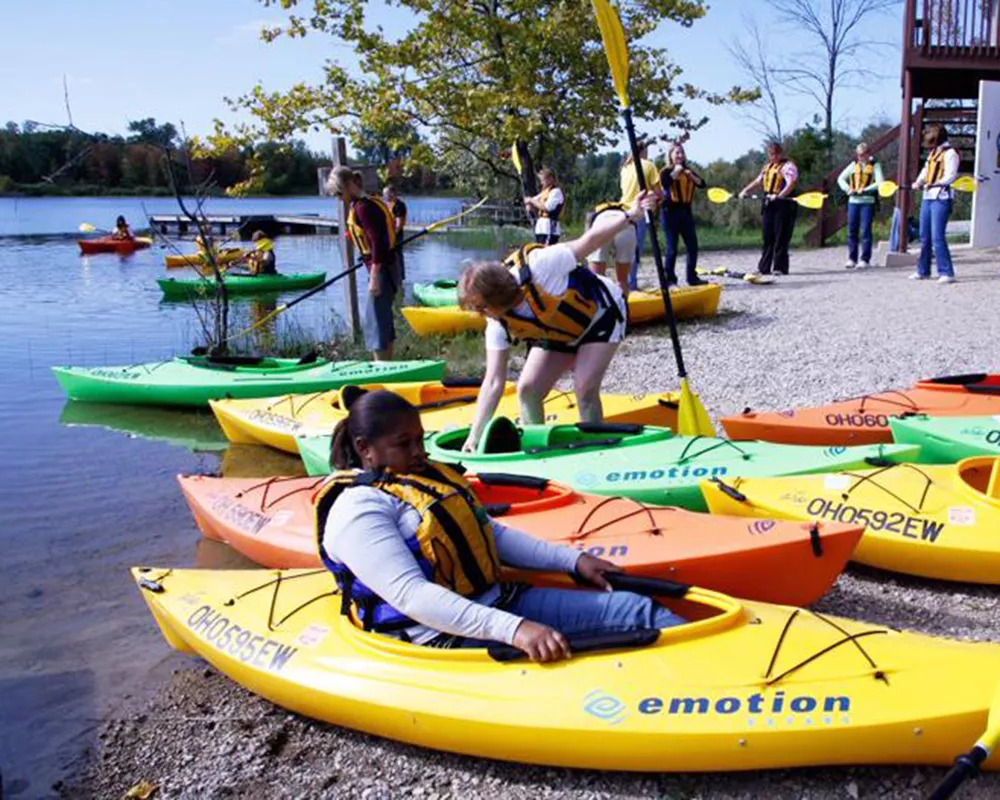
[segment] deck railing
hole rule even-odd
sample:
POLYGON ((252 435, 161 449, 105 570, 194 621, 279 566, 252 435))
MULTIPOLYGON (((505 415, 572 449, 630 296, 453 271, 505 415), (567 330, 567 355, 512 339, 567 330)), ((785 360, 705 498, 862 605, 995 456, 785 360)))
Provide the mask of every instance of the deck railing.
POLYGON ((908 39, 910 46, 928 57, 942 57, 952 59, 970 59, 994 56, 1000 56, 1000 0, 909 0, 907 19, 910 30, 908 39))

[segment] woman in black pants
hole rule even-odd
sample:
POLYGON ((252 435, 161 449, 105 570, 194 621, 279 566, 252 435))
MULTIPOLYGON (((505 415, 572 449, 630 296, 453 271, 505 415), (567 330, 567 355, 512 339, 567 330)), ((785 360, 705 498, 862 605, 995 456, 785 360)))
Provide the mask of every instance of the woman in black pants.
POLYGON ((786 157, 780 144, 775 142, 768 145, 767 152, 768 161, 758 176, 740 192, 741 199, 754 189, 761 185, 764 194, 762 215, 763 246, 757 274, 769 275, 773 269, 777 274, 787 275, 789 270, 789 248, 797 215, 798 205, 791 195, 799 178, 796 164, 786 157))
POLYGON ((686 249, 686 273, 687 283, 692 286, 705 283, 696 274, 698 250, 698 243, 692 207, 695 189, 705 187, 705 181, 688 166, 684 147, 678 143, 672 146, 669 152, 667 165, 660 174, 664 203, 661 213, 662 223, 666 237, 666 264, 668 283, 673 285, 678 283, 675 269, 679 238, 683 239, 686 249))

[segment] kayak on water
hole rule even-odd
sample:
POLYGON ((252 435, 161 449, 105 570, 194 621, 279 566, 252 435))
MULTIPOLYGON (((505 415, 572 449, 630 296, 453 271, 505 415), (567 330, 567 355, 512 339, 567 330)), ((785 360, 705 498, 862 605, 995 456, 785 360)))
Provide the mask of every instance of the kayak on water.
MULTIPOLYGON (((669 429, 618 423, 517 427, 510 419, 496 416, 486 427, 476 453, 461 453, 468 429, 430 434, 425 445, 432 460, 461 464, 470 471, 481 473, 501 472, 542 477, 568 485, 575 490, 602 495, 624 496, 649 503, 678 506, 697 511, 707 510, 699 485, 703 478, 716 477, 788 475, 830 471, 916 459, 920 448, 907 445, 884 445, 844 448, 821 448, 752 442, 735 443, 722 439, 674 435, 669 429)), ((329 442, 303 436, 297 440, 308 474, 316 475, 330 472, 329 442)))
POLYGON ((458 302, 457 291, 458 281, 451 279, 441 279, 429 284, 416 283, 413 288, 414 297, 419 304, 430 307, 457 306, 458 302))
POLYGON ((820 476, 762 479, 736 479, 702 484, 709 508, 715 513, 866 525, 865 533, 855 553, 854 561, 887 570, 934 579, 993 584, 1000 584, 1000 468, 996 456, 965 459, 956 465, 927 465, 907 464, 872 470, 854 470, 820 476))
MULTIPOLYGON (((326 278, 326 272, 314 273, 263 275, 254 276, 225 273, 223 277, 227 293, 240 295, 278 292, 313 288, 322 284, 326 278)), ((190 280, 170 278, 157 280, 165 299, 186 299, 192 296, 204 296, 213 294, 217 291, 214 277, 208 276, 190 280)))
MULTIPOLYGON (((235 443, 263 444, 295 454, 299 453, 296 436, 330 436, 335 425, 347 415, 347 407, 354 394, 364 389, 387 389, 405 397, 419 409, 424 430, 430 432, 471 426, 475 413, 481 382, 451 381, 440 382, 404 383, 382 386, 347 387, 316 395, 289 395, 257 399, 212 401, 211 406, 226 436, 235 443)), ((658 395, 602 395, 602 404, 605 420, 611 422, 629 422, 676 428, 679 393, 658 395)), ((553 389, 544 401, 546 423, 572 423, 580 420, 575 393, 553 389)), ((520 409, 515 384, 509 381, 495 413, 516 419, 520 409)))
MULTIPOLYGON (((699 585, 745 598, 792 605, 808 605, 822 597, 841 573, 863 532, 862 526, 768 522, 749 526, 743 518, 707 515, 666 507, 647 507, 630 500, 583 494, 544 479, 496 474, 468 477, 475 493, 493 517, 511 527, 551 543, 567 545, 618 564, 630 574, 664 578, 699 585)), ((268 568, 321 567, 316 543, 314 497, 325 478, 234 479, 196 475, 177 477, 200 531, 208 538, 224 542, 248 558, 268 568)))
POLYGON ((921 447, 921 461, 925 463, 954 463, 965 458, 983 455, 1000 456, 1000 415, 968 417, 931 417, 924 414, 910 417, 890 419, 893 440, 899 443, 915 444, 921 447))
MULTIPOLYGON (((164 256, 164 261, 167 268, 200 267, 208 265, 208 259, 204 252, 199 251, 191 254, 173 254, 164 256)), ((216 253, 216 262, 219 266, 239 261, 245 257, 247 252, 238 247, 226 247, 216 253)))
POLYGON ((224 452, 230 444, 211 414, 203 410, 186 410, 68 400, 59 417, 60 424, 67 427, 95 427, 123 434, 129 437, 164 442, 196 452, 224 452))
POLYGON ((574 656, 557 664, 507 663, 518 652, 505 646, 450 649, 423 647, 359 629, 345 614, 334 578, 326 569, 276 571, 137 568, 132 577, 170 647, 203 658, 234 681, 285 709, 334 724, 414 745, 487 758, 573 768, 662 772, 734 771, 840 764, 948 764, 982 734, 1000 673, 1000 645, 957 642, 782 606, 736 599, 710 590, 643 578, 614 578, 616 587, 649 593, 690 622, 665 630, 569 639, 574 656))
POLYGON ((869 444, 892 441, 890 419, 921 414, 936 416, 974 416, 1000 413, 1000 375, 974 374, 922 380, 909 389, 891 390, 819 406, 772 412, 756 412, 748 409, 741 414, 723 418, 719 421, 732 439, 749 440, 757 439, 787 444, 837 445, 869 444))
POLYGON ((446 366, 444 361, 411 361, 377 362, 347 361, 331 362, 311 354, 298 360, 239 356, 213 357, 197 356, 173 358, 160 362, 127 366, 89 367, 51 367, 61 387, 71 399, 92 402, 174 406, 206 406, 210 400, 231 397, 243 398, 272 396, 283 391, 312 392, 329 390, 349 384, 441 379, 446 366))
MULTIPOLYGON (((420 336, 441 335, 453 335, 469 331, 480 331, 485 329, 485 318, 477 313, 453 305, 445 307, 403 307, 402 313, 416 334, 420 336)), ((717 311, 722 287, 716 283, 693 287, 675 287, 671 289, 671 299, 675 315, 679 319, 714 315, 717 311)), ((653 323, 665 319, 662 295, 658 292, 631 292, 628 299, 630 324, 634 326, 653 323)))
POLYGON ((131 239, 118 239, 108 236, 99 238, 82 240, 77 241, 82 255, 113 253, 121 255, 127 255, 139 250, 149 248, 152 244, 152 239, 145 237, 135 237, 131 239))

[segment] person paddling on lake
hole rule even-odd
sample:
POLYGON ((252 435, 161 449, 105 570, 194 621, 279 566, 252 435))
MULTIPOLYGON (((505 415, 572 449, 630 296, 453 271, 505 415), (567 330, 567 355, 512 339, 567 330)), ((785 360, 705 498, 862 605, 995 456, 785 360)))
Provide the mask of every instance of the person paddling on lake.
POLYGON ((878 188, 884 179, 881 164, 870 154, 867 143, 859 143, 856 148, 856 159, 844 169, 838 178, 838 185, 848 197, 847 219, 848 239, 848 258, 844 268, 851 269, 865 269, 870 267, 873 239, 872 230, 878 195, 878 188), (859 257, 859 238, 860 240, 860 260, 859 257))
POLYGON ((257 229, 252 236, 251 240, 254 244, 254 249, 247 254, 246 261, 248 272, 254 276, 277 275, 277 270, 273 243, 263 232, 257 229))
MULTIPOLYGON (((620 173, 620 187, 621 193, 620 202, 626 205, 631 205, 636 199, 640 192, 636 169, 633 163, 633 158, 630 153, 624 160, 620 173)), ((640 157, 640 162, 647 190, 651 192, 658 192, 661 188, 659 174, 655 164, 646 157, 648 153, 648 142, 641 140, 638 145, 640 157)), ((647 223, 643 215, 636 222, 637 245, 628 282, 629 289, 633 291, 638 289, 638 272, 647 232, 647 223)))
MULTIPOLYGON (((391 212, 395 222, 396 242, 400 241, 404 238, 408 212, 406 204, 399 198, 396 187, 390 184, 384 188, 382 197, 384 202, 391 212)), ((405 281, 406 274, 404 253, 403 249, 396 249, 396 256, 401 281, 405 281)))
POLYGON ((329 192, 339 197, 349 208, 344 228, 360 254, 369 274, 367 298, 363 322, 364 339, 375 360, 391 360, 396 335, 393 317, 393 306, 396 295, 401 287, 401 279, 395 248, 397 242, 396 223, 391 211, 381 199, 364 194, 360 174, 345 166, 338 166, 332 170, 328 183, 329 192))
POLYGON ((560 216, 565 203, 565 197, 562 190, 558 185, 555 173, 551 169, 543 168, 538 173, 538 177, 542 185, 542 190, 533 197, 524 197, 524 204, 529 213, 537 213, 537 219, 534 230, 536 243, 548 245, 558 243, 561 236, 560 216))
POLYGON ((740 198, 744 198, 757 187, 761 187, 764 194, 762 209, 763 246, 757 274, 769 275, 773 271, 786 276, 789 271, 789 249, 797 215, 798 205, 791 195, 795 188, 799 175, 797 166, 786 156, 781 143, 771 142, 766 149, 768 161, 758 176, 739 193, 740 198))
POLYGON ((683 145, 677 143, 670 148, 667 165, 660 173, 664 202, 661 213, 666 239, 666 267, 668 283, 675 286, 678 282, 675 270, 679 239, 683 239, 686 250, 686 280, 689 285, 696 286, 706 283, 697 276, 698 243, 692 206, 696 189, 706 187, 704 179, 689 167, 683 145))
POLYGON ((567 637, 672 627, 686 621, 649 598, 634 593, 609 591, 606 574, 622 571, 616 565, 570 547, 549 544, 493 520, 475 497, 471 486, 455 468, 429 461, 424 445, 424 432, 418 410, 401 396, 383 389, 359 395, 334 430, 330 457, 336 469, 314 495, 315 529, 320 556, 340 587, 344 613, 352 615, 364 629, 420 645, 436 647, 484 647, 493 641, 512 645, 537 662, 555 662, 572 656, 567 637), (541 588, 503 582, 502 566, 575 574, 598 590, 541 588))
POLYGON ((112 232, 111 237, 116 240, 132 240, 134 237, 132 232, 124 216, 118 216, 116 223, 115 230, 112 232))
POLYGON ((577 264, 602 247, 656 206, 657 196, 653 191, 640 194, 624 213, 593 227, 577 240, 545 247, 538 244, 523 246, 504 262, 488 261, 475 263, 465 270, 459 280, 459 304, 486 317, 486 371, 465 450, 474 451, 505 390, 512 341, 526 340, 532 345, 521 372, 517 388, 521 420, 528 425, 544 422, 544 400, 559 378, 571 370, 582 422, 601 422, 603 415, 600 393, 603 378, 625 334, 627 311, 624 295, 616 283, 577 264))

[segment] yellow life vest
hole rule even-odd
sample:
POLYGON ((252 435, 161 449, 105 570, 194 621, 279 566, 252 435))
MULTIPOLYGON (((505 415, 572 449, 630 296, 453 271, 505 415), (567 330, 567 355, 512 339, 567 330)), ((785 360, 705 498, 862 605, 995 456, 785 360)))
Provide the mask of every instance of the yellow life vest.
POLYGON ((326 521, 335 502, 345 489, 356 487, 375 488, 407 504, 420 515, 420 523, 414 535, 404 539, 427 579, 465 597, 477 596, 500 581, 500 562, 488 514, 469 484, 455 468, 430 461, 422 474, 398 474, 390 471, 374 472, 347 471, 332 474, 313 496, 316 541, 321 559, 334 575, 342 592, 342 613, 355 615, 366 630, 386 632, 407 628, 416 623, 383 600, 353 575, 347 566, 332 559, 323 544, 326 521))
POLYGON ((677 204, 689 205, 693 202, 695 190, 698 187, 693 178, 685 173, 683 173, 677 177, 671 179, 670 188, 670 203, 677 204))
POLYGON ((853 172, 850 177, 849 186, 854 193, 860 193, 875 183, 875 159, 869 158, 867 162, 863 164, 859 161, 855 161, 853 172))
POLYGON ((568 343, 576 341, 587 331, 594 319, 606 309, 617 309, 604 282, 589 270, 578 266, 569 275, 567 290, 562 295, 551 295, 539 288, 533 281, 528 260, 528 253, 545 246, 540 244, 526 244, 514 252, 504 261, 504 265, 517 271, 517 280, 524 292, 524 300, 533 314, 532 318, 520 316, 511 309, 501 320, 509 336, 514 339, 568 343))
POLYGON ((944 148, 936 148, 929 154, 926 166, 926 177, 925 184, 929 186, 936 184, 943 178, 945 171, 946 154, 954 148, 949 147, 944 148))
POLYGON ((770 195, 777 195, 786 187, 786 181, 782 170, 787 162, 787 158, 777 163, 769 163, 765 166, 763 174, 763 189, 765 194, 770 195))
POLYGON ((550 210, 546 208, 549 195, 558 187, 553 186, 543 189, 539 196, 539 202, 541 206, 538 213, 540 218, 547 218, 553 221, 558 221, 565 203, 558 204, 554 209, 550 210))
POLYGON ((361 203, 373 203, 384 216, 387 234, 390 248, 395 248, 397 239, 395 225, 395 219, 390 209, 380 198, 365 196, 352 201, 346 222, 346 229, 352 241, 364 260, 370 259, 372 252, 372 247, 365 231, 358 221, 356 215, 356 206, 361 203))
POLYGON ((257 241, 254 245, 256 251, 261 252, 267 252, 273 250, 274 245, 272 241, 268 238, 264 238, 257 241))

